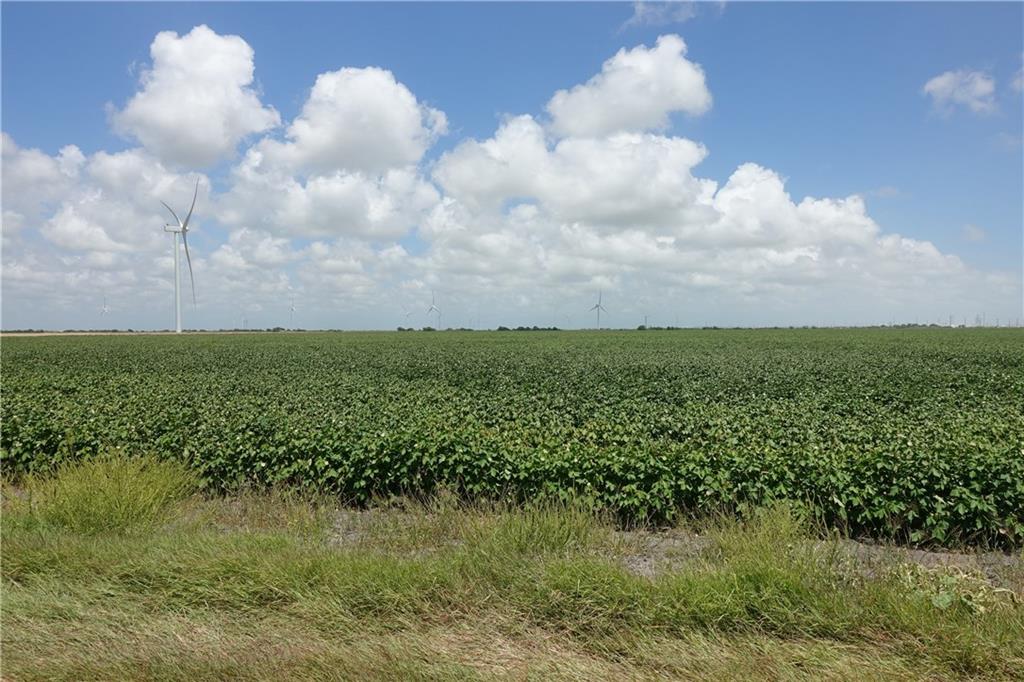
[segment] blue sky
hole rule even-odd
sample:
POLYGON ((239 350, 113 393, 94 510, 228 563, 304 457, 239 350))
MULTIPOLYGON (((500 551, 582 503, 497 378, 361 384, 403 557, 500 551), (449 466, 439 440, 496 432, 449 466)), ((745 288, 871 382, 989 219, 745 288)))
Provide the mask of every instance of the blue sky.
MULTIPOLYGON (((962 317, 984 304, 992 275, 1002 278, 989 315, 1019 316, 1024 217, 1021 91, 1013 86, 1022 66, 1024 7, 1021 3, 702 3, 688 21, 632 22, 632 3, 210 4, 3 4, 2 130, 20 150, 36 149, 54 158, 65 145, 75 145, 85 157, 141 148, 138 134, 115 129, 111 119, 143 88, 139 77, 153 66, 150 47, 161 30, 184 36, 202 24, 219 36, 238 35, 252 48, 255 71, 251 87, 264 105, 278 111, 281 125, 244 136, 233 150, 203 168, 171 163, 143 143, 141 147, 170 173, 200 172, 209 181, 211 206, 231 191, 233 169, 261 136, 282 140, 290 123, 301 115, 317 75, 348 67, 385 69, 423 105, 444 112, 448 125, 413 163, 416 173, 445 199, 472 206, 473 199, 439 180, 443 158, 468 141, 491 139, 509 115, 529 114, 541 123, 554 92, 588 82, 620 48, 653 47, 659 36, 673 33, 685 41, 685 58, 700 66, 714 104, 702 113, 668 110, 670 126, 636 131, 699 142, 708 152, 691 174, 724 185, 740 165, 752 162, 777 174, 792 199, 861 196, 881 232, 927 242, 978 275, 963 285, 962 317), (994 85, 980 109, 924 93, 925 84, 946 72, 979 74, 994 85)), ((460 309, 479 311, 507 299, 522 307, 515 320, 527 322, 538 307, 576 309, 598 287, 669 316, 681 306, 657 300, 659 287, 706 321, 758 324, 815 322, 829 302, 821 300, 802 305, 778 283, 792 280, 785 272, 772 282, 770 299, 760 300, 750 280, 732 291, 693 289, 716 279, 656 281, 639 277, 636 261, 607 252, 608 268, 586 266, 545 284, 543 291, 523 292, 521 282, 537 278, 527 271, 505 281, 466 280, 467 272, 445 272, 438 238, 422 228, 425 214, 411 216, 404 232, 379 235, 329 233, 225 220, 209 214, 194 245, 207 256, 230 239, 231 230, 263 231, 297 254, 316 242, 356 254, 353 238, 371 251, 368 261, 397 243, 415 260, 401 273, 379 272, 347 294, 344 281, 319 287, 301 254, 280 261, 287 282, 244 304, 253 318, 270 320, 283 295, 329 301, 346 312, 344 324, 306 314, 306 326, 393 326, 375 311, 400 299, 417 308, 428 289, 440 289, 460 309), (554 304, 559 295, 581 303, 554 304), (467 290, 488 292, 476 301, 467 290)), ((75 240, 57 240, 41 226, 72 198, 53 196, 9 240, 5 214, 4 265, 61 263, 51 299, 43 286, 26 287, 6 276, 2 326, 94 326, 102 321, 89 318, 68 283, 90 278, 93 266, 76 261, 75 240)), ((115 247, 95 276, 118 302, 120 326, 163 325, 139 291, 148 244, 115 247)), ((886 298, 885 313, 907 319, 927 308, 930 286, 908 271, 918 290, 886 298)), ((216 327, 230 304, 209 297, 195 317, 196 323, 216 327)), ((867 302, 823 322, 871 322, 875 306, 867 302)), ((545 200, 517 195, 504 202, 541 205, 545 200)), ((496 216, 476 214, 473 225, 492 225, 496 216)), ((890 292, 905 286, 869 276, 890 292)), ((552 226, 569 220, 551 207, 552 226)), ((849 292, 837 290, 832 300, 849 300, 849 292)), ((871 296, 866 284, 857 286, 857 296, 871 296)), ((619 225, 624 234, 643 226, 619 225)), ((296 171, 300 184, 312 176, 296 171)))

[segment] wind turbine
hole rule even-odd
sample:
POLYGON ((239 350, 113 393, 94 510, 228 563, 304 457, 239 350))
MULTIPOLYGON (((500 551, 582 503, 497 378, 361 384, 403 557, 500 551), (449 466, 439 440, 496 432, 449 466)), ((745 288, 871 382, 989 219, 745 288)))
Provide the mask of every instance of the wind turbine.
POLYGON ((174 233, 174 261, 175 271, 174 280, 176 333, 182 333, 180 286, 180 263, 179 234, 184 247, 188 265, 194 306, 196 302, 195 295, 194 280, 187 240, 188 225, 195 206, 198 192, 199 181, 197 180, 192 203, 186 218, 183 222, 165 202, 161 202, 173 216, 177 224, 165 224, 164 231, 174 233))
POLYGON ((292 295, 289 309, 290 315, 290 326, 294 329, 294 313, 296 309, 294 298, 292 295))
POLYGON ((107 299, 104 294, 103 301, 103 305, 100 311, 101 316, 109 314, 111 310, 107 303, 107 299))
POLYGON ((438 320, 438 331, 441 327, 441 313, 440 309, 436 307, 435 300, 435 294, 433 290, 432 293, 431 305, 428 309, 426 314, 429 316, 431 312, 436 312, 438 320))
POLYGON ((403 315, 403 321, 408 325, 408 319, 414 312, 408 308, 409 307, 402 303, 403 315))
POLYGON ((597 329, 600 329, 600 315, 602 311, 607 312, 603 307, 602 302, 602 298, 603 292, 599 289, 599 295, 598 302, 589 311, 597 311, 597 329))

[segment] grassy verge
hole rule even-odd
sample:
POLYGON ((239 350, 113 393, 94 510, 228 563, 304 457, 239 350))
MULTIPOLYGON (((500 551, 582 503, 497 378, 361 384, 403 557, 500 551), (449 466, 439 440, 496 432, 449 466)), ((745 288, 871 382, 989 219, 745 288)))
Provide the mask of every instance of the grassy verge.
POLYGON ((623 679, 922 679, 971 678, 1010 679, 1024 667, 1024 608, 1015 592, 995 590, 981 577, 892 566, 866 574, 841 551, 839 540, 821 541, 794 512, 779 506, 740 522, 723 520, 688 532, 699 539, 700 551, 685 554, 650 576, 636 575, 623 560, 636 550, 634 537, 573 506, 516 509, 466 508, 439 498, 429 505, 360 513, 337 511, 328 500, 255 493, 212 499, 193 494, 188 473, 172 465, 106 458, 4 491, 3 526, 2 673, 5 679, 478 679, 482 678, 623 679))

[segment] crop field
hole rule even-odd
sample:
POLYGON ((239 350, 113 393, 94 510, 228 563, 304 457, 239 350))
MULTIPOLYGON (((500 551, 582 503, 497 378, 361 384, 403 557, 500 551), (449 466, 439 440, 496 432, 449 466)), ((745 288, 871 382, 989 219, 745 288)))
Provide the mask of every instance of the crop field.
POLYGON ((554 497, 585 499, 629 522, 735 510, 785 499, 809 503, 827 524, 853 534, 920 543, 1020 546, 1024 534, 1024 333, 1015 329, 879 329, 873 330, 725 330, 598 332, 305 333, 161 336, 8 337, 3 339, 2 462, 5 476, 14 477, 113 450, 185 461, 208 490, 271 486, 310 488, 357 505, 394 495, 426 495, 441 489, 467 498, 517 501, 554 497))

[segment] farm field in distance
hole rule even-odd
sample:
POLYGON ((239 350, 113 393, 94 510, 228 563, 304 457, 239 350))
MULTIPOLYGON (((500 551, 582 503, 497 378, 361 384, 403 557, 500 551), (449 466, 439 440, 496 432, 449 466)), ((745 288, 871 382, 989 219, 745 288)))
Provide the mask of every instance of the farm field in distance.
POLYGON ((110 451, 184 461, 208 490, 291 486, 330 495, 357 506, 399 495, 423 496, 441 490, 468 500, 584 499, 628 523, 692 517, 789 500, 811 503, 825 524, 850 534, 914 543, 1016 547, 1024 537, 1024 334, 1018 329, 936 329, 302 333, 160 336, 5 337, 3 343, 2 459, 5 476, 17 476, 110 451))

